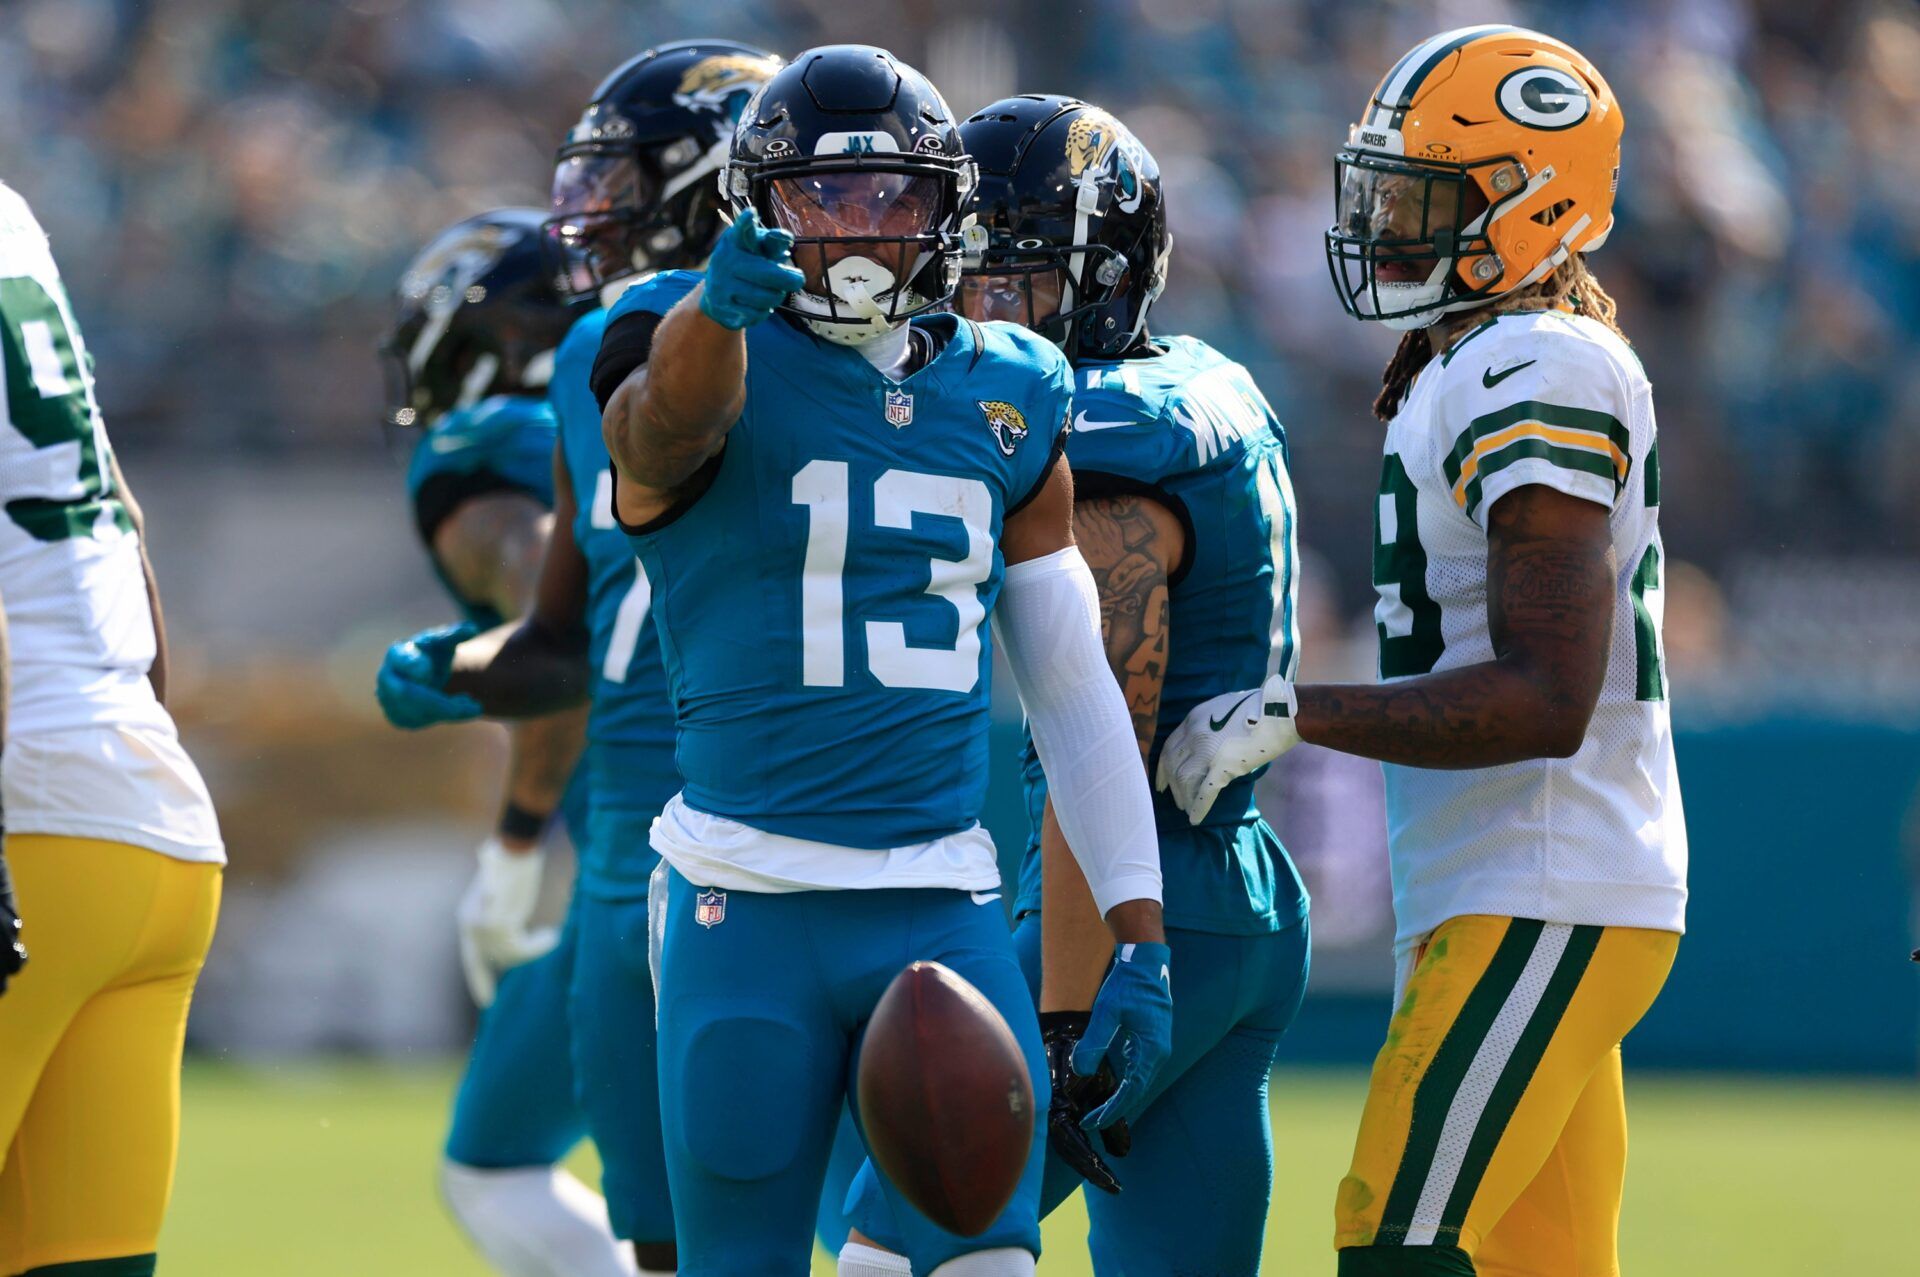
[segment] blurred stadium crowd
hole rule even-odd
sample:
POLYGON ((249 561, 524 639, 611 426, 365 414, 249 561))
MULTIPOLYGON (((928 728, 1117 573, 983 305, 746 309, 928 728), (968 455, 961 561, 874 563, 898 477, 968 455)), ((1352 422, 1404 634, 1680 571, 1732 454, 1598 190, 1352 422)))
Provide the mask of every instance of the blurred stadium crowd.
POLYGON ((1669 504, 1662 517, 1679 565, 1668 626, 1677 671, 1694 665, 1689 649, 1830 642, 1824 626, 1799 636, 1727 622, 1726 613, 1806 610, 1793 578, 1830 591, 1827 616, 1860 613, 1863 661, 1896 635, 1874 629, 1890 590, 1913 595, 1920 517, 1920 362, 1906 358, 1920 331, 1920 9, 1871 0, 1578 0, 1562 3, 1354 3, 1349 0, 947 0, 327 0, 12 0, 0 9, 0 158, 50 229, 97 359, 113 434, 126 451, 257 461, 372 452, 380 382, 370 353, 399 264, 439 225, 492 204, 542 202, 550 151, 601 74, 647 43, 699 33, 742 37, 784 52, 833 39, 884 43, 928 71, 962 113, 1012 90, 1070 91, 1102 102, 1133 124, 1167 171, 1176 247, 1173 282, 1155 323, 1204 335, 1253 368, 1292 433, 1307 539, 1325 561, 1332 614, 1357 619, 1368 605, 1369 522, 1380 438, 1366 411, 1393 337, 1347 321, 1328 289, 1319 238, 1330 212, 1332 153, 1383 67, 1430 31, 1473 21, 1518 20, 1570 39, 1611 73, 1629 120, 1618 231, 1595 261, 1659 387, 1669 504), (1819 554, 1864 562, 1836 586, 1819 554))

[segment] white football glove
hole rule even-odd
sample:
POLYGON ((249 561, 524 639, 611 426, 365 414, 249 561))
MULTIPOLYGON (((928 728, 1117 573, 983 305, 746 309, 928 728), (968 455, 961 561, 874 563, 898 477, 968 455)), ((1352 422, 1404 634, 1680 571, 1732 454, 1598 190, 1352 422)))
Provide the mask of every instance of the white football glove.
POLYGON ((1197 826, 1207 815, 1221 790, 1232 781, 1274 761, 1300 741, 1295 721, 1298 701, 1292 683, 1274 674, 1260 688, 1223 694, 1203 702, 1192 710, 1163 746, 1156 775, 1156 788, 1170 792, 1176 803, 1197 826))
POLYGON ((478 1006, 485 1009, 493 1001, 500 972, 545 955, 558 942, 558 930, 552 927, 530 928, 529 923, 539 895, 545 854, 537 849, 517 853, 507 850, 496 836, 489 838, 477 849, 478 869, 457 910, 461 961, 471 995, 478 1006))

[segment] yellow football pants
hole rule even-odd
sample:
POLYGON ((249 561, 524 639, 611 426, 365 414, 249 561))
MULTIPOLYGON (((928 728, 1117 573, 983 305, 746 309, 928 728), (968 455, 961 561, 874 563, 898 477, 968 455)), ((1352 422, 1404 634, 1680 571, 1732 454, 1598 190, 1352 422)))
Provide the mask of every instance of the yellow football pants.
POLYGON ((1447 921, 1431 935, 1405 988, 1375 1064, 1351 1169, 1340 1185, 1335 1214, 1342 1277, 1397 1277, 1402 1274, 1458 1273, 1492 1277, 1616 1277, 1617 1228, 1628 1146, 1619 1042, 1653 1003, 1673 963, 1679 939, 1676 933, 1620 927, 1578 926, 1490 916, 1465 916, 1447 921))
POLYGON ((155 1250, 171 1188, 178 1136, 180 1060, 190 997, 213 934, 221 886, 220 865, 183 862, 143 848, 88 839, 26 834, 5 839, 31 960, 0 1000, 0 1274, 16 1274, 42 1266, 147 1254, 155 1250))

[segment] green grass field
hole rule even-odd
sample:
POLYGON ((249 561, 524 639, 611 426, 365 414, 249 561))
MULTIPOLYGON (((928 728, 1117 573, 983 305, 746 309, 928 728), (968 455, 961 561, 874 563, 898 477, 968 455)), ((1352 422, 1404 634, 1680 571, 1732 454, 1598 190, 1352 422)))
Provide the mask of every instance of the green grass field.
MULTIPOLYGON (((187 1069, 183 1145, 174 1204, 161 1250, 164 1272, 202 1277, 484 1276, 487 1272, 440 1212, 433 1174, 452 1074, 445 1066, 407 1070, 357 1065, 244 1070, 201 1063, 187 1069)), ((1764 1082, 1706 1077, 1629 1077, 1633 1143, 1623 1230, 1623 1269, 1631 1277, 1801 1277, 1809 1273, 1889 1274, 1915 1271, 1912 1226, 1920 1198, 1913 1181, 1920 1146, 1920 1087, 1859 1083, 1764 1082)), ((1330 1274, 1330 1207, 1334 1186, 1345 1168, 1364 1080, 1357 1072, 1283 1072, 1275 1076, 1276 1187, 1264 1272, 1272 1274, 1330 1274)), ((1085 1273, 1084 1219, 1075 1200, 1048 1221, 1041 1273, 1085 1273)), ((583 1153, 575 1169, 595 1183, 591 1153, 583 1153)))

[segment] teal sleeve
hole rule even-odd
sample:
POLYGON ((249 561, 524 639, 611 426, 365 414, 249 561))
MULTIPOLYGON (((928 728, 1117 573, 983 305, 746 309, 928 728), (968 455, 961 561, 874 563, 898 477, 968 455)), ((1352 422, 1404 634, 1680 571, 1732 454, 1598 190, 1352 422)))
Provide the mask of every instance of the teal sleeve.
POLYGON ((1150 487, 1191 468, 1191 437, 1185 430, 1137 398, 1087 388, 1075 398, 1075 425, 1066 450, 1071 467, 1078 473, 1105 474, 1150 487))

